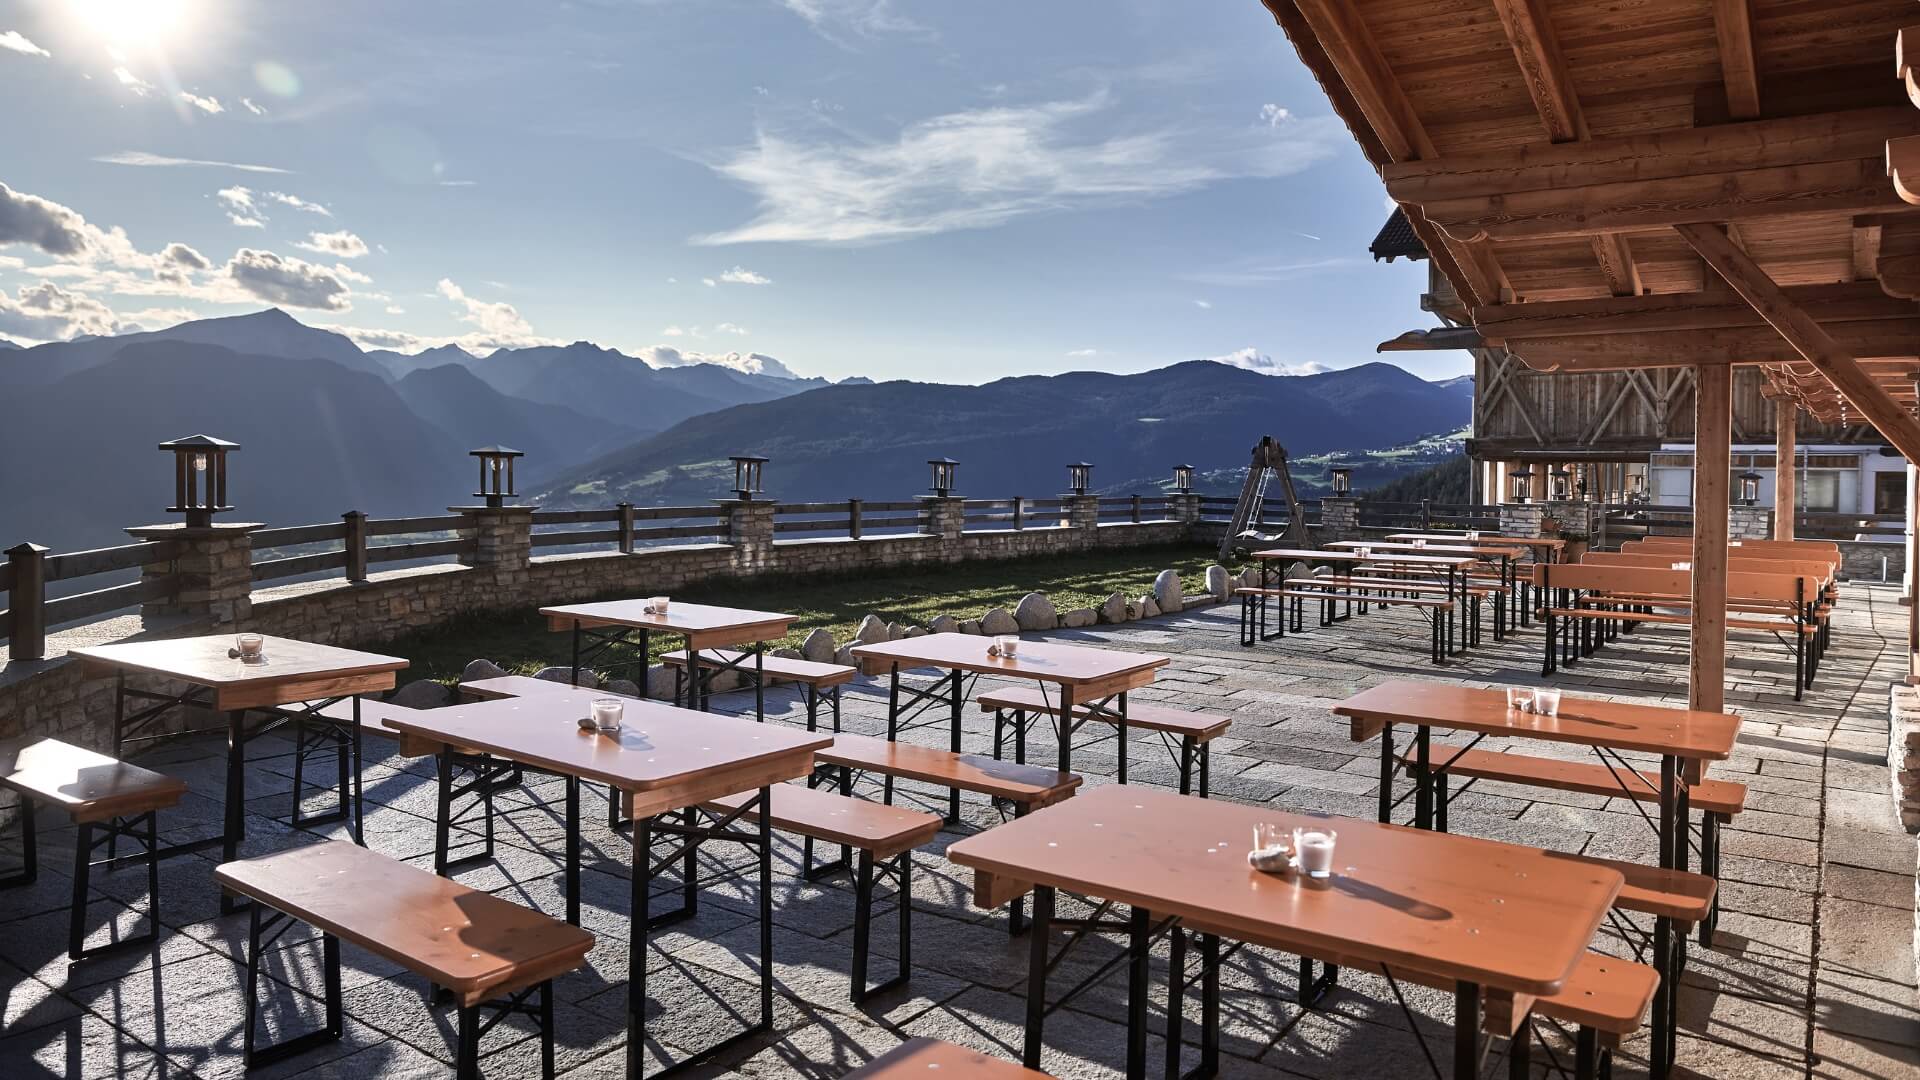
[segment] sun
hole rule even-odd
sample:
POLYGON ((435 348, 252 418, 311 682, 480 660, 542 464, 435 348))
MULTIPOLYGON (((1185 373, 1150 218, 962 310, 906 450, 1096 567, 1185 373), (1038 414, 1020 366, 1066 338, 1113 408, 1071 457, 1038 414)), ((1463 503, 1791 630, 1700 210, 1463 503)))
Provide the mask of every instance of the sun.
POLYGON ((68 0, 68 6, 79 24, 95 36, 115 46, 157 50, 163 49, 180 36, 194 19, 197 0, 68 0))

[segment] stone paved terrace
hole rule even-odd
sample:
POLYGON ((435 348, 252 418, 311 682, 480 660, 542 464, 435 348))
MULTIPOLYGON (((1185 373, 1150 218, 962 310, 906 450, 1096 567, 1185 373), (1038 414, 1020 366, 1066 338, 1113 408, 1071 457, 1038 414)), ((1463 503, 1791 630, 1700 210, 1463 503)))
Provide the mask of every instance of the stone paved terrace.
MULTIPOLYGON (((1905 612, 1890 588, 1848 587, 1819 685, 1796 706, 1779 646, 1744 636, 1730 657, 1732 703, 1748 717, 1736 757, 1714 772, 1750 785, 1749 808, 1724 836, 1724 914, 1716 949, 1692 951, 1682 999, 1677 1077, 1920 1077, 1920 1024, 1913 957, 1915 841, 1894 827, 1885 766, 1887 685, 1902 673, 1905 612)), ((0 1077, 239 1077, 245 916, 216 919, 210 860, 194 857, 165 863, 167 935, 155 954, 109 959, 68 972, 63 949, 70 828, 45 834, 40 884, 0 893, 0 1077)), ((1486 682, 1538 682, 1539 628, 1438 670, 1427 665, 1418 615, 1399 610, 1249 650, 1236 645, 1234 611, 1223 606, 1121 627, 1060 633, 1061 638, 1168 652, 1175 662, 1147 696, 1234 717, 1212 763, 1216 797, 1372 817, 1376 745, 1354 746, 1328 706, 1359 688, 1390 676, 1486 682)), ((764 1076, 835 1076, 909 1035, 933 1035, 1017 1057, 1027 945, 1008 941, 1004 914, 969 907, 964 876, 939 856, 949 832, 916 865, 914 981, 857 1009, 846 1002, 852 904, 846 882, 796 883, 797 845, 783 842, 776 856, 777 1036, 696 1072, 764 1076)), ((1236 955, 1224 985, 1226 1076, 1395 1077, 1427 1074, 1418 1046, 1382 982, 1350 972, 1318 1012, 1292 1005, 1293 959, 1253 949, 1236 955)), ((722 882, 713 885, 697 919, 658 935, 649 971, 650 1009, 672 1012, 650 1032, 672 1056, 722 1036, 751 1008, 752 889, 722 882)), ((420 981, 348 947, 345 1039, 264 1072, 266 1076, 389 1078, 451 1075, 449 1011, 425 1006, 420 981)), ((559 1056, 566 1077, 622 1076, 627 918, 625 852, 587 799, 586 925, 602 937, 588 968, 560 981, 559 1056)), ((1481 784, 1454 805, 1454 831, 1574 851, 1651 860, 1655 841, 1638 812, 1616 800, 1481 784)), ((1685 701, 1684 632, 1649 629, 1557 678, 1569 690, 1676 704, 1685 701)), ((369 835, 376 850, 430 866, 434 797, 423 762, 389 758, 369 767, 369 835)), ((1049 1021, 1047 1068, 1060 1076, 1110 1076, 1122 1055, 1123 982, 1116 978, 1079 998, 1049 1021)), ((557 912, 559 821, 541 807, 512 815, 496 865, 465 872, 462 881, 557 912)), ((172 840, 207 833, 218 819, 219 747, 204 738, 144 759, 191 780, 196 793, 165 821, 172 840)), ((311 840, 286 826, 289 763, 264 743, 250 773, 250 853, 311 840)), ((1410 987, 1421 1028, 1443 1058, 1451 998, 1410 987)), ((268 963, 275 987, 317 988, 316 964, 298 949, 268 963)), ((848 697, 848 729, 878 731, 885 698, 864 681, 848 697)), ((536 1075, 531 1044, 490 1061, 492 1076, 536 1075)), ((1111 743, 1076 757, 1093 784, 1112 778, 1111 743)), ((1114 953, 1100 941, 1069 960, 1060 988, 1114 953)), ((144 874, 105 875, 105 888, 137 902, 144 874)), ((891 956, 891 915, 876 922, 877 978, 891 956)), ((990 716, 967 710, 969 748, 987 745, 990 716)), ((1135 782, 1169 784, 1170 763, 1137 764, 1135 782)), ((1645 1036, 1627 1047, 1620 1075, 1643 1073, 1645 1036)), ((799 708, 784 690, 768 706, 790 721, 799 708)), ((973 827, 996 820, 986 806, 969 803, 973 827)), ((557 793, 552 781, 528 789, 536 803, 557 793)), ((750 707, 750 695, 729 695, 722 707, 750 707)), ((1496 1047, 1485 1075, 1506 1075, 1496 1047)))

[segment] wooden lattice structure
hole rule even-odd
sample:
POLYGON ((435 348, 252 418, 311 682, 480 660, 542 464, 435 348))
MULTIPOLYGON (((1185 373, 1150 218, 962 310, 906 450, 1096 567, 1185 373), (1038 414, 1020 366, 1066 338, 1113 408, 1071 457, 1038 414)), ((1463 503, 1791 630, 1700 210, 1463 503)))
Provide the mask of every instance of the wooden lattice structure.
MULTIPOLYGON (((1435 307, 1450 327, 1398 339, 1396 346, 1502 350, 1533 371, 1616 372, 1613 400, 1652 397, 1667 418, 1690 395, 1696 448, 1693 691, 1695 707, 1721 707, 1724 690, 1726 516, 1729 450, 1735 421, 1734 369, 1755 370, 1754 389, 1773 406, 1779 452, 1791 454, 1801 411, 1822 424, 1869 424, 1911 461, 1920 460, 1920 424, 1913 415, 1920 348, 1920 219, 1905 197, 1920 198, 1920 93, 1901 43, 1903 25, 1920 22, 1913 0, 1449 0, 1264 0, 1384 181, 1454 296, 1435 307)), ((1790 482, 1776 496, 1783 511, 1793 506, 1790 482)))

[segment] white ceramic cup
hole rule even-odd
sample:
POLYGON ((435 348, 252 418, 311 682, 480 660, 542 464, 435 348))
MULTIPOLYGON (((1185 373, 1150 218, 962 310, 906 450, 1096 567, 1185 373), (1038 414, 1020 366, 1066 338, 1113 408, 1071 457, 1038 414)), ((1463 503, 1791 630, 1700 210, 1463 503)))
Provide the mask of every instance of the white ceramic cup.
POLYGON ((604 732, 613 732, 620 730, 624 707, 623 702, 616 698, 595 698, 590 703, 590 712, 596 728, 604 732))

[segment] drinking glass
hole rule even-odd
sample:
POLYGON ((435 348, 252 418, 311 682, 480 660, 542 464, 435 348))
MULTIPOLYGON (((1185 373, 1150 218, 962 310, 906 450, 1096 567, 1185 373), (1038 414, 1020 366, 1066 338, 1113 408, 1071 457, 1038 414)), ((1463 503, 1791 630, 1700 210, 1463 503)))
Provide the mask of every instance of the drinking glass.
POLYGON ((591 715, 595 725, 601 732, 615 732, 620 729, 624 708, 622 701, 616 698, 595 698, 590 703, 591 715))
POLYGON ((1015 635, 997 635, 994 640, 1000 656, 1006 658, 1016 657, 1020 642, 1020 638, 1015 635))
POLYGON ((1505 692, 1508 709, 1523 712, 1531 711, 1535 700, 1535 693, 1532 689, 1517 687, 1508 687, 1505 692))
POLYGON ((646 608, 647 612, 658 615, 666 615, 669 610, 670 598, 666 596, 654 596, 647 601, 646 608))
POLYGON ((1320 879, 1329 877, 1332 871, 1337 833, 1332 830, 1296 829, 1294 833, 1294 845, 1301 870, 1310 877, 1320 879))
POLYGON ((1533 711, 1542 715, 1553 717, 1557 716, 1562 691, 1555 689, 1543 689, 1535 690, 1533 697, 1533 711))
POLYGON ((259 663, 263 658, 263 636, 256 633, 243 633, 237 635, 235 640, 237 654, 243 663, 259 663))

